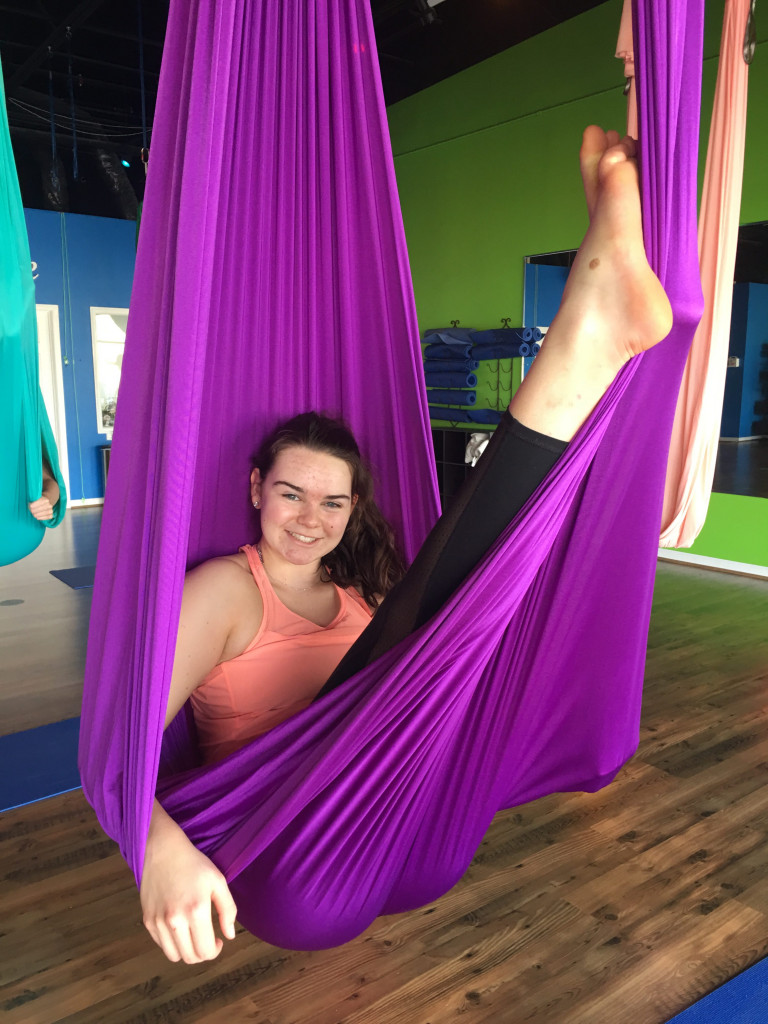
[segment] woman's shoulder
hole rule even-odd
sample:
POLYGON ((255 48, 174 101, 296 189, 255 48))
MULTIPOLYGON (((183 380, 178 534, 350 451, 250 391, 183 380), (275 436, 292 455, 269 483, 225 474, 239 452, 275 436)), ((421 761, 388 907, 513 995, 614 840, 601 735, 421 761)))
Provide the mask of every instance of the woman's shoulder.
POLYGON ((247 556, 241 552, 209 559, 189 571, 185 578, 182 608, 182 622, 194 629, 207 630, 218 629, 221 634, 222 649, 217 661, 229 660, 240 655, 260 627, 263 614, 262 596, 251 572, 247 556))
POLYGON ((230 555, 220 556, 206 560, 187 572, 185 578, 185 590, 192 589, 213 588, 215 591, 225 587, 228 592, 232 587, 238 588, 254 584, 247 556, 242 551, 230 555))

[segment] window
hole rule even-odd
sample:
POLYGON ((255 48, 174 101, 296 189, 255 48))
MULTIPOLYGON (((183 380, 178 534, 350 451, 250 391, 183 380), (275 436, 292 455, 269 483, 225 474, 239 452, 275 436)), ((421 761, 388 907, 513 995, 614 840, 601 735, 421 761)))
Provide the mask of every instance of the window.
POLYGON ((97 429, 111 440, 114 423, 128 316, 128 309, 91 307, 91 319, 97 419, 97 429))

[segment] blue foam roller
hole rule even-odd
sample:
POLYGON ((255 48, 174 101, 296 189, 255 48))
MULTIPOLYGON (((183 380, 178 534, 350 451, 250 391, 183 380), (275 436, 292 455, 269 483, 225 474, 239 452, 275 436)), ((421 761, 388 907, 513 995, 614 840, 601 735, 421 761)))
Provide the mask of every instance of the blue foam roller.
POLYGON ((427 391, 428 402, 438 404, 454 404, 464 406, 474 406, 476 402, 476 392, 467 390, 436 389, 427 391))
POLYGON ((477 376, 473 373, 464 373, 438 372, 430 371, 425 374, 425 380, 427 387, 451 388, 464 389, 464 388, 473 389, 477 387, 477 376))
POLYGON ((480 361, 487 360, 508 359, 526 357, 530 355, 531 348, 528 343, 518 340, 505 342, 487 343, 473 346, 472 357, 480 361))
POLYGON ((445 344, 441 342, 427 344, 423 351, 424 359, 446 360, 469 359, 472 348, 472 343, 468 341, 462 342, 457 341, 450 344, 445 344))
POLYGON ((438 360, 426 359, 424 365, 425 372, 429 371, 444 372, 457 372, 470 373, 476 371, 479 367, 479 360, 467 359, 459 360, 455 359, 438 360))

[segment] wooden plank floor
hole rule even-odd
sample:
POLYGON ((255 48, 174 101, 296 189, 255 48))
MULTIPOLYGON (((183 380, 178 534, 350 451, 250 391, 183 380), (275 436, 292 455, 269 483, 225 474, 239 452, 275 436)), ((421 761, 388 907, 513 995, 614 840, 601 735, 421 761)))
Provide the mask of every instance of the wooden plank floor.
POLYGON ((40 546, 28 557, 9 566, 0 566, 0 736, 77 716, 80 712, 87 632, 92 589, 74 590, 51 575, 50 571, 95 564, 101 515, 101 507, 87 507, 69 511, 60 526, 46 532, 40 546))
MULTIPOLYGON (((130 874, 78 791, 0 816, 0 1013, 7 1024, 115 1024, 193 1021, 211 1024, 434 1024, 460 1020, 490 1024, 659 1024, 768 952, 768 583, 663 564, 658 569, 640 750, 613 785, 598 793, 552 796, 498 816, 465 877, 447 896, 417 912, 378 920, 362 937, 337 950, 303 953, 277 950, 241 932, 214 963, 192 967, 167 963, 140 925, 138 901, 130 874)), ((48 702, 56 681, 41 673, 40 685, 48 702)))

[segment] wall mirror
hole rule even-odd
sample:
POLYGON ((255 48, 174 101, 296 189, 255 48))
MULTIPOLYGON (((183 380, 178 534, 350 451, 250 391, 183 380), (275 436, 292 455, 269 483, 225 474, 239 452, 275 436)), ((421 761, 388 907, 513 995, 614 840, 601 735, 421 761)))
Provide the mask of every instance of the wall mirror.
POLYGON ((113 430, 124 348, 128 316, 128 309, 116 308, 90 307, 96 401, 97 429, 111 439, 113 430))

